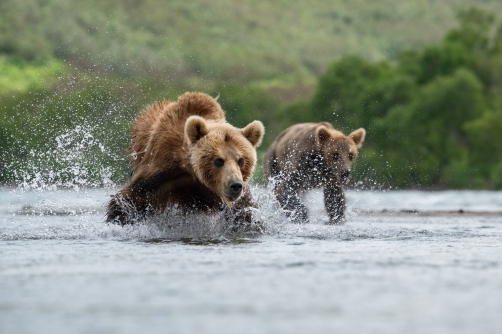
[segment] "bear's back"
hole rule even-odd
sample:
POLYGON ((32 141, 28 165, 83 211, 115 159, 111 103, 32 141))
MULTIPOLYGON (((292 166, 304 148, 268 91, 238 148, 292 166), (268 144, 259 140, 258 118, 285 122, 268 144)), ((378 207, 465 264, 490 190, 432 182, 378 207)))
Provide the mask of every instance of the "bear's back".
POLYGON ((146 107, 137 117, 132 125, 131 138, 131 142, 128 150, 131 157, 131 164, 134 172, 141 161, 143 159, 153 126, 161 115, 173 102, 168 100, 162 100, 146 107))
POLYGON ((129 150, 131 154, 132 158, 131 162, 134 174, 142 163, 147 153, 150 159, 180 163, 183 158, 184 150, 183 146, 184 142, 184 128, 186 120, 191 116, 199 116, 210 121, 225 123, 225 114, 215 99, 208 95, 203 93, 194 93, 188 92, 179 97, 176 102, 165 100, 157 102, 145 108, 135 121, 132 130, 132 138, 129 150))
POLYGON ((281 171, 287 174, 298 165, 304 153, 315 149, 316 143, 315 133, 317 128, 322 126, 333 129, 333 125, 328 122, 322 122, 318 123, 300 123, 291 126, 278 135, 265 154, 264 163, 265 177, 275 176, 281 171))

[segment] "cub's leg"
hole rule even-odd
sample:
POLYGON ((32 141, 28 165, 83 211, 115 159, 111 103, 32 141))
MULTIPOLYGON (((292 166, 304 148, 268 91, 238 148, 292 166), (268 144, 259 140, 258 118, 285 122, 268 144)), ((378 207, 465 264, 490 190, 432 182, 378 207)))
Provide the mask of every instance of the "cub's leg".
POLYGON ((342 186, 335 184, 327 184, 324 189, 324 198, 325 206, 329 216, 329 224, 342 224, 345 220, 344 212, 346 207, 346 200, 344 195, 344 191, 342 186))
POLYGON ((302 203, 299 194, 301 184, 303 184, 302 180, 302 176, 299 171, 294 171, 288 176, 281 180, 276 190, 276 195, 279 202, 282 208, 286 210, 286 215, 294 221, 297 222, 303 222, 307 221, 308 217, 308 210, 306 206, 302 203))

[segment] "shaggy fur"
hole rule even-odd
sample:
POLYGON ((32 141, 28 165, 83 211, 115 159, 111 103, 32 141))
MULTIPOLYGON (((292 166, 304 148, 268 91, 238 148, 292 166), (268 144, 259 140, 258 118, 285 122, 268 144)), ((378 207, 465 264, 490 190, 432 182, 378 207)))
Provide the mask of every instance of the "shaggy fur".
POLYGON ((150 213, 163 211, 167 208, 175 206, 184 211, 195 211, 214 212, 224 210, 235 213, 235 217, 245 217, 250 220, 249 214, 243 215, 241 211, 254 206, 247 182, 250 178, 256 163, 256 147, 260 145, 265 130, 261 122, 254 121, 241 130, 226 123, 224 113, 216 99, 202 93, 184 93, 176 102, 168 101, 159 101, 148 107, 140 114, 133 124, 130 150, 132 169, 131 180, 117 195, 113 196, 108 206, 107 221, 114 221, 123 224, 132 223, 150 213), (231 190, 231 184, 236 182, 243 185, 243 190, 239 197, 231 190), (216 159, 224 161, 222 166, 217 165, 216 159))
POLYGON ((308 214, 307 209, 300 199, 300 191, 324 187, 325 206, 329 215, 330 223, 339 223, 344 221, 345 199, 342 187, 349 177, 352 163, 358 154, 358 150, 362 145, 366 133, 363 127, 346 136, 342 132, 335 130, 329 122, 296 124, 285 130, 277 137, 265 155, 264 164, 266 178, 274 177, 276 183, 275 192, 279 202, 292 218, 298 221, 306 221, 308 214))

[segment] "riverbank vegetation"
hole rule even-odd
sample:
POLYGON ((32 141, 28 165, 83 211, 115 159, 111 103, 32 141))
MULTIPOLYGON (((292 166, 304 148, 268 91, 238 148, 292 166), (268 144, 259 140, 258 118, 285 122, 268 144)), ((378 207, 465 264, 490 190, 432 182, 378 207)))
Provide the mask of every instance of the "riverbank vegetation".
MULTIPOLYGON (((296 122, 328 120, 346 133, 358 127, 366 127, 368 136, 355 167, 354 179, 364 187, 477 188, 502 189, 502 85, 502 25, 493 13, 502 12, 502 5, 495 1, 484 1, 485 9, 464 9, 474 1, 419 1, 399 2, 335 1, 338 6, 325 4, 330 10, 282 1, 242 2, 239 6, 224 0, 207 3, 172 1, 162 4, 158 1, 92 1, 76 4, 61 0, 8 0, 0 3, 0 148, 4 154, 0 169, 0 183, 39 187, 98 186, 124 182, 128 176, 128 157, 125 151, 129 141, 129 124, 145 105, 162 98, 173 98, 188 90, 199 90, 218 95, 231 123, 240 127, 257 118, 265 123, 267 131, 260 155, 282 129, 296 122)), ((258 170, 256 181, 263 181, 258 170)))

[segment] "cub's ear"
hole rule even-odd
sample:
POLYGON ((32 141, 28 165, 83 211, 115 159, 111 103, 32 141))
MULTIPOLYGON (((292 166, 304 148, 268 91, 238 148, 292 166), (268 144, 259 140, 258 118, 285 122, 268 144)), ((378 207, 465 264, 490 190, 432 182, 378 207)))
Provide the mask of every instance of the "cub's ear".
POLYGON ((358 148, 360 148, 361 147, 363 143, 365 138, 366 132, 364 128, 360 128, 354 131, 349 134, 349 137, 352 138, 358 148))
POLYGON ((326 127, 322 125, 318 127, 317 127, 315 131, 315 134, 316 142, 320 144, 331 137, 330 133, 327 127, 326 127))
POLYGON ((258 147, 261 144, 264 133, 264 128, 263 124, 259 121, 253 121, 244 128, 241 131, 244 136, 254 147, 258 147))
POLYGON ((186 121, 184 131, 186 137, 190 145, 192 145, 196 143, 209 132, 207 125, 205 121, 202 117, 196 116, 190 116, 186 121))

